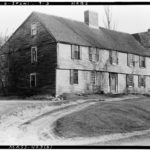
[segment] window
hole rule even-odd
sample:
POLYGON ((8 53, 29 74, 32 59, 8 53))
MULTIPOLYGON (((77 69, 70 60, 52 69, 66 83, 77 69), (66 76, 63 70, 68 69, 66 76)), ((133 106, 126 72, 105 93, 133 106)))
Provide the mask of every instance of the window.
POLYGON ((138 76, 138 83, 139 87, 145 87, 145 76, 138 76))
POLYGON ((89 60, 95 62, 99 61, 99 50, 98 49, 89 47, 89 60))
POLYGON ((139 62, 139 66, 145 68, 146 67, 145 62, 145 57, 141 56, 138 58, 140 59, 139 62))
POLYGON ((31 50, 31 63, 37 62, 37 47, 32 47, 31 50))
POLYGON ((118 55, 117 51, 110 51, 110 63, 113 64, 118 64, 118 55))
POLYGON ((35 23, 34 22, 31 26, 31 36, 33 36, 37 34, 37 24, 35 23))
POLYGON ((71 58, 74 59, 80 59, 80 46, 76 45, 72 45, 71 48, 72 53, 71 54, 71 58))
POLYGON ((131 74, 129 75, 127 75, 127 87, 133 87, 134 86, 133 75, 131 74))
POLYGON ((7 59, 5 58, 6 56, 5 55, 1 55, 0 60, 1 58, 2 63, 3 62, 7 59))
POLYGON ((131 54, 127 54, 127 65, 130 66, 135 66, 135 55, 131 54))
POLYGON ((96 83, 96 73, 97 72, 93 71, 91 73, 91 82, 94 86, 96 83))
POLYGON ((32 88, 36 87, 36 73, 31 73, 30 76, 30 87, 32 88))
POLYGON ((78 84, 78 70, 70 70, 70 83, 73 84, 78 84))

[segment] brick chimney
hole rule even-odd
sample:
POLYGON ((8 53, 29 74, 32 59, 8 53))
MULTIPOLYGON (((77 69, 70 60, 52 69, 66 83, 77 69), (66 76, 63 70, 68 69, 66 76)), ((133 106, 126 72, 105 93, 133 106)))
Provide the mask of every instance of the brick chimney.
POLYGON ((84 21, 89 27, 98 28, 99 28, 98 23, 98 14, 95 12, 87 10, 87 11, 84 12, 84 21))

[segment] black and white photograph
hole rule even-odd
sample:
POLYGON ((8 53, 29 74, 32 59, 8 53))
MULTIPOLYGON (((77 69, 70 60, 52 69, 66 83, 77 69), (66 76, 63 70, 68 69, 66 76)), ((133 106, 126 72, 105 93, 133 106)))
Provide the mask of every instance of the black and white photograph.
POLYGON ((0 145, 47 145, 51 146, 60 145, 68 145, 117 146, 150 146, 150 18, 150 4, 124 5, 112 3, 91 5, 85 2, 73 2, 72 5, 17 5, 18 3, 14 1, 14 5, 0 5, 0 145))

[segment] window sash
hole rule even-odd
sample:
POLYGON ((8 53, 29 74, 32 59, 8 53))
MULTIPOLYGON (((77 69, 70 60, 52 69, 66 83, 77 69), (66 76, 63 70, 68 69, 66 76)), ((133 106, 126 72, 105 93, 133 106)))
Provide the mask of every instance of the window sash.
POLYGON ((93 71, 91 73, 91 82, 94 86, 96 83, 96 73, 97 72, 93 71))
POLYGON ((145 76, 138 76, 138 83, 139 87, 145 87, 145 76))
POLYGON ((118 64, 118 52, 116 51, 110 51, 109 55, 110 53, 109 57, 110 55, 110 63, 113 64, 118 64))
POLYGON ((33 88, 37 86, 36 79, 37 81, 36 77, 36 73, 31 73, 30 76, 30 87, 33 88))
POLYGON ((141 56, 139 57, 140 61, 139 66, 142 67, 146 68, 144 67, 146 67, 145 62, 145 57, 141 56))
POLYGON ((80 54, 81 56, 80 50, 80 46, 76 45, 71 45, 71 58, 74 59, 80 59, 81 58, 80 54))
POLYGON ((134 82, 133 75, 127 75, 127 87, 133 86, 132 87, 134 86, 134 82))
POLYGON ((99 60, 99 50, 95 48, 89 47, 89 60, 94 62, 98 62, 99 60))
POLYGON ((135 55, 133 54, 127 54, 127 65, 130 66, 135 66, 135 55))
POLYGON ((99 59, 99 51, 100 50, 96 49, 96 54, 95 58, 96 57, 95 59, 98 63, 99 59))
POLYGON ((31 50, 31 63, 37 62, 37 47, 32 47, 31 50))
POLYGON ((37 34, 37 24, 35 23, 34 22, 31 26, 31 35, 33 36, 37 34))

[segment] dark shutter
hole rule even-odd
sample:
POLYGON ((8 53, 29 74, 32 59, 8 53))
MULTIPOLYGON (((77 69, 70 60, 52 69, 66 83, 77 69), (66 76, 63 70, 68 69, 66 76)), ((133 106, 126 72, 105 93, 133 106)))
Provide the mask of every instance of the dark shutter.
POLYGON ((74 76, 73 74, 74 78, 74 84, 78 84, 78 70, 74 70, 74 76))
POLYGON ((92 61, 92 50, 89 46, 89 60, 92 61))
POLYGON ((73 70, 70 70, 70 84, 73 84, 74 81, 73 70))
POLYGON ((81 46, 78 46, 79 52, 79 59, 82 59, 82 50, 81 46))
POLYGON ((110 63, 111 65, 113 61, 112 60, 112 51, 109 51, 109 57, 110 63))
POLYGON ((71 58, 74 59, 75 57, 74 49, 74 45, 71 45, 71 58))
POLYGON ((96 61, 99 61, 99 51, 100 50, 96 49, 96 61))

